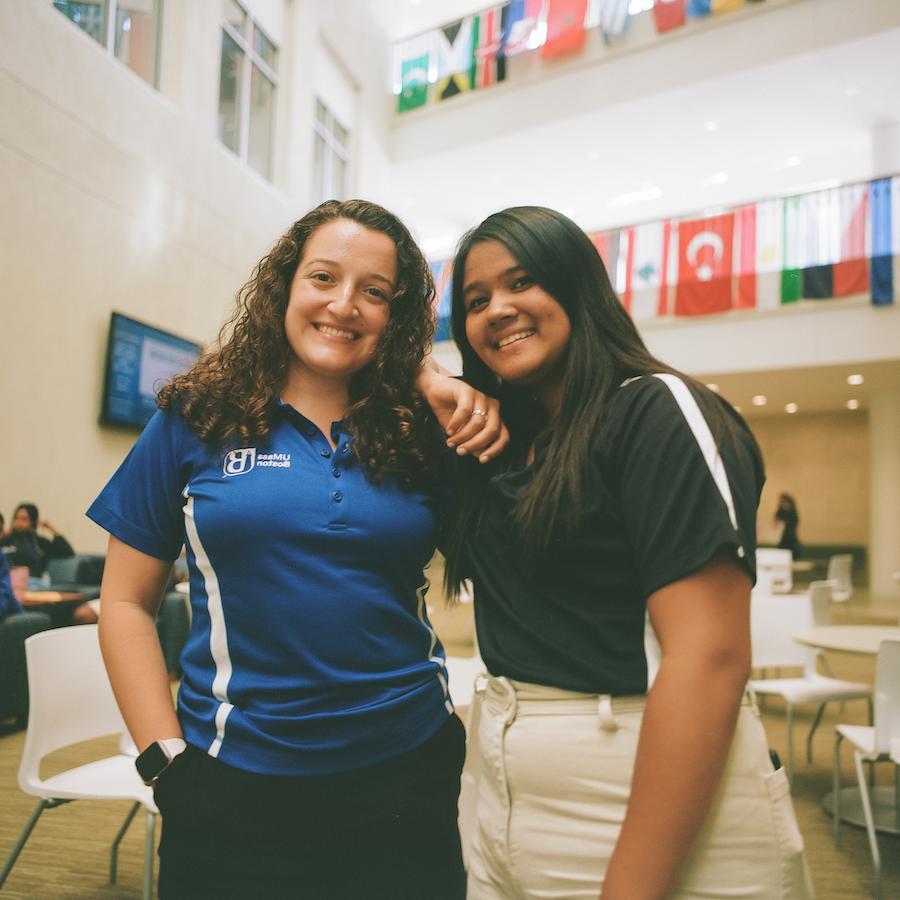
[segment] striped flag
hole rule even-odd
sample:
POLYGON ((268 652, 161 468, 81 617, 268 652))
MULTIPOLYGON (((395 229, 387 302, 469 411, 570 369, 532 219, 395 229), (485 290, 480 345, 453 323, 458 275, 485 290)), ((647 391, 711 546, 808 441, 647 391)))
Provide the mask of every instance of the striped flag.
POLYGON ((630 0, 600 0, 599 23, 605 41, 609 42, 612 39, 622 34, 626 30, 629 20, 629 10, 630 0))
POLYGON ((756 232, 755 246, 756 258, 756 309, 773 309, 778 307, 781 301, 781 289, 783 250, 783 199, 772 199, 756 203, 755 208, 756 232))
POLYGON ((800 245, 801 196, 784 198, 782 209, 783 213, 782 234, 783 238, 782 253, 783 266, 781 276, 781 304, 787 304, 797 302, 802 295, 801 276, 800 272, 802 267, 800 245))
POLYGON ((900 284, 900 177, 879 179, 871 182, 871 293, 873 305, 894 304, 900 284))
POLYGON ((540 46, 541 40, 540 28, 542 0, 510 0, 504 11, 504 16, 502 44, 502 56, 509 57, 540 46))
POLYGON ((484 10, 474 17, 473 41, 475 48, 471 78, 472 86, 478 88, 487 87, 494 83, 505 80, 505 59, 500 53, 503 35, 502 24, 502 5, 497 5, 484 10))

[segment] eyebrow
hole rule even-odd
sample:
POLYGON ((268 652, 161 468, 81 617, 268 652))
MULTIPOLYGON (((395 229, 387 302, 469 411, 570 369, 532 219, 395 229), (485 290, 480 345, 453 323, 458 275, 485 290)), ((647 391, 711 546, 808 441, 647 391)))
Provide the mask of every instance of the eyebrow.
MULTIPOLYGON (((511 275, 520 271, 525 271, 524 267, 518 264, 508 268, 500 273, 500 277, 503 278, 511 276, 511 275)), ((463 286, 463 296, 473 290, 477 289, 481 284, 479 281, 475 280, 463 286)))
MULTIPOLYGON (((316 264, 326 264, 339 267, 340 263, 334 260, 323 258, 310 259, 304 263, 304 267, 316 264)), ((381 281, 393 290, 394 286, 393 282, 385 276, 375 272, 369 274, 365 277, 381 281)))

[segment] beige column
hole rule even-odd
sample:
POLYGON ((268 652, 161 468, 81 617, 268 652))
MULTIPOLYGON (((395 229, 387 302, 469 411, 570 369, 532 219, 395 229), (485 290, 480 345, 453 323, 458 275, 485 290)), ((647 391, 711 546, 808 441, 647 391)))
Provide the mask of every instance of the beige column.
POLYGON ((869 401, 870 468, 869 582, 872 599, 888 599, 900 597, 900 583, 894 579, 894 573, 900 571, 900 390, 885 389, 872 394, 869 401))

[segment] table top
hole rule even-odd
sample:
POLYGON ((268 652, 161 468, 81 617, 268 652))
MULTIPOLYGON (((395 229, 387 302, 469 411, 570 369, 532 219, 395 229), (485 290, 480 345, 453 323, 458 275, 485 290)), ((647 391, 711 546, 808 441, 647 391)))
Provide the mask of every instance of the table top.
POLYGON ((793 638, 800 643, 821 649, 860 654, 877 655, 880 641, 884 639, 900 640, 900 627, 869 625, 834 625, 832 626, 820 626, 793 634, 793 638))
POLYGON ((86 600, 86 596, 82 593, 76 592, 65 592, 47 590, 43 591, 29 591, 25 593, 22 599, 22 603, 23 607, 52 605, 61 603, 80 602, 86 600))

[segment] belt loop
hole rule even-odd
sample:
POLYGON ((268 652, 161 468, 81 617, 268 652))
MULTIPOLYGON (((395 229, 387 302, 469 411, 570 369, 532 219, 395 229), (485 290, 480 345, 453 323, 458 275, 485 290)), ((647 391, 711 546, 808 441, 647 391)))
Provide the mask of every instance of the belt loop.
POLYGON ((745 689, 744 701, 750 706, 755 715, 759 716, 759 711, 756 694, 751 684, 749 682, 745 689))
POLYGON ((615 718, 612 706, 612 695, 604 694, 599 696, 598 703, 598 716, 600 727, 604 730, 610 732, 614 732, 618 730, 619 726, 615 718))

